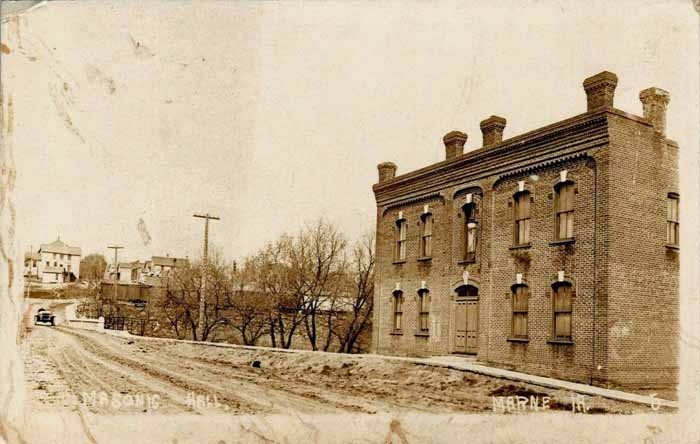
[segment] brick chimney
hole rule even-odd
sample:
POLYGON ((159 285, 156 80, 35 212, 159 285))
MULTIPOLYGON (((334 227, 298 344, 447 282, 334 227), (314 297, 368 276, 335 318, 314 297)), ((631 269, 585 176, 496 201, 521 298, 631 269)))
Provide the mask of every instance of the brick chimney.
POLYGON ((602 72, 584 80, 583 86, 587 96, 587 111, 595 110, 600 108, 613 107, 614 97, 614 92, 618 82, 617 76, 613 73, 606 71, 602 72))
POLYGON ((377 167, 379 176, 379 183, 382 183, 391 180, 395 178, 397 167, 395 163, 389 162, 380 163, 377 167))
POLYGON ((503 131, 506 125, 506 119, 501 117, 492 115, 492 116, 480 122, 480 125, 483 137, 483 147, 485 147, 497 144, 501 142, 503 138, 503 131))
POLYGON ((643 113, 644 117, 651 121, 654 127, 655 131, 659 133, 664 137, 666 133, 666 114, 667 106, 670 100, 670 93, 657 87, 651 87, 640 92, 639 98, 643 105, 643 113))
POLYGON ((443 136, 443 141, 445 146, 446 154, 446 159, 451 159, 459 156, 463 154, 464 146, 466 142, 468 137, 465 133, 458 131, 452 131, 443 136))

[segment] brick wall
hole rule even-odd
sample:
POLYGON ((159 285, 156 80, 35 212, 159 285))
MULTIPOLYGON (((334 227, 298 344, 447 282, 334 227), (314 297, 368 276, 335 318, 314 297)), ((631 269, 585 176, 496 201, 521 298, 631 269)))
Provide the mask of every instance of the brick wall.
POLYGON ((650 126, 613 115, 610 120, 611 144, 610 148, 609 193, 610 203, 608 211, 610 244, 608 249, 609 275, 608 293, 610 308, 608 330, 609 346, 608 353, 609 369, 608 378, 610 383, 620 385, 676 385, 678 375, 678 334, 679 322, 678 277, 678 250, 666 247, 666 203, 669 192, 678 192, 677 148, 669 144, 650 126))

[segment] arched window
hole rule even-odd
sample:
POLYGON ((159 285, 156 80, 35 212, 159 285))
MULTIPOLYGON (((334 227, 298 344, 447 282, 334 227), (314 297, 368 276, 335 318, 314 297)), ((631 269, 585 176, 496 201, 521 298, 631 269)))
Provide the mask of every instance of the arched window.
POLYGON ((523 284, 519 284, 512 287, 512 338, 528 338, 528 308, 529 290, 527 286, 523 284))
POLYGON ((427 258, 432 256, 432 242, 433 220, 433 215, 430 213, 424 213, 421 218, 422 222, 421 245, 421 257, 427 258))
POLYGON ((407 224, 406 219, 403 218, 396 221, 397 228, 396 229, 396 247, 395 251, 396 253, 395 260, 402 261, 406 259, 406 248, 407 228, 407 224))
POLYGON ((556 240, 566 240, 574 238, 574 183, 569 181, 559 183, 555 187, 555 206, 556 212, 555 235, 556 240))
POLYGON ((555 340, 571 340, 572 336, 572 285, 567 282, 560 282, 553 285, 553 336, 555 340))
POLYGON ((403 292, 399 290, 393 292, 393 327, 394 331, 401 331, 402 325, 402 316, 403 312, 402 308, 403 304, 403 292))
POLYGON ((474 203, 469 203, 461 207, 464 213, 465 223, 464 227, 465 233, 464 256, 464 261, 474 261, 476 256, 477 234, 477 228, 476 207, 474 203))
POLYGON ((419 331, 422 333, 427 333, 429 330, 429 321, 430 299, 430 292, 426 289, 421 289, 418 293, 418 304, 419 320, 418 318, 419 331))
POLYGON ((478 297, 478 288, 474 286, 470 285, 462 285, 456 289, 457 295, 460 297, 478 297))
POLYGON ((530 243, 530 193, 529 191, 522 191, 515 194, 514 199, 514 217, 515 221, 514 232, 514 245, 522 245, 530 243))

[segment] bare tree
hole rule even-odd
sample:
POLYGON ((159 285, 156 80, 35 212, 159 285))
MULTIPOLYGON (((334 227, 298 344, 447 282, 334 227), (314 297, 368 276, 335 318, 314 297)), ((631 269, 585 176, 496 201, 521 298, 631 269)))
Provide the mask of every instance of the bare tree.
POLYGON ((348 275, 350 283, 348 294, 348 298, 344 299, 345 307, 338 307, 345 309, 346 313, 336 324, 333 329, 340 343, 339 352, 352 353, 357 349, 358 341, 364 333, 371 327, 371 323, 373 307, 375 254, 375 244, 374 233, 364 235, 353 247, 351 266, 348 271, 348 275))
MULTIPOLYGON (((332 302, 342 290, 343 274, 345 266, 345 250, 347 242, 342 234, 337 228, 324 219, 320 219, 312 225, 307 225, 293 242, 290 256, 291 262, 292 289, 303 302, 303 316, 307 337, 313 350, 318 350, 319 334, 319 319, 325 312, 332 313, 332 302)), ((331 330, 328 328, 325 349, 329 348, 331 337, 331 330)))
POLYGON ((262 336, 269 332, 271 318, 274 308, 271 298, 259 291, 255 283, 258 271, 255 259, 248 259, 241 270, 235 271, 233 276, 234 284, 233 291, 228 303, 232 311, 231 326, 241 334, 244 345, 255 345, 262 336))
POLYGON ((188 331, 193 339, 204 341, 214 339, 217 331, 223 326, 229 324, 229 319, 227 315, 227 302, 232 291, 231 265, 225 263, 220 252, 216 251, 210 255, 206 271, 201 260, 197 260, 187 264, 164 278, 165 282, 160 305, 178 337, 182 336, 181 325, 188 331), (204 296, 204 325, 199 330, 199 296, 204 291, 202 283, 203 273, 207 273, 207 287, 204 296))
POLYGON ((304 322, 304 303, 303 292, 300 292, 295 283, 292 253, 295 241, 292 237, 285 234, 275 241, 266 245, 264 249, 254 256, 253 260, 256 264, 256 286, 270 301, 272 308, 268 317, 270 338, 273 347, 291 348, 292 342, 298 328, 304 322))

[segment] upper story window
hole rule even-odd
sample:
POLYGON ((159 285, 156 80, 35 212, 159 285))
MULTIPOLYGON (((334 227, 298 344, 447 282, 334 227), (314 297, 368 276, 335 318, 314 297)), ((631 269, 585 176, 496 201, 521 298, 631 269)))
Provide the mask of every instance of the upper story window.
POLYGON ((667 205, 667 242, 669 245, 678 246, 679 244, 679 195, 671 192, 668 196, 667 205))
POLYGON ((422 222, 421 245, 421 257, 432 257, 432 245, 433 223, 433 215, 430 213, 426 213, 421 216, 422 222))
POLYGON ((515 224, 514 227, 514 245, 522 245, 530 243, 530 209, 531 195, 529 191, 522 191, 515 194, 514 199, 515 224))
POLYGON ((407 228, 407 224, 406 219, 402 218, 396 221, 397 228, 396 231, 396 240, 395 259, 398 261, 402 261, 406 259, 406 248, 407 228))
POLYGON ((529 290, 527 286, 523 284, 517 284, 512 287, 512 338, 528 338, 528 308, 529 290))
POLYGON ((558 282, 553 287, 553 336, 555 340, 571 340, 572 336, 572 285, 567 282, 558 282))
POLYGON ((555 232, 555 240, 563 240, 572 239, 574 236, 574 183, 570 181, 558 183, 555 187, 555 209, 556 213, 555 232))
POLYGON ((470 203, 463 206, 462 209, 464 213, 465 221, 465 235, 464 256, 464 260, 469 261, 475 260, 477 239, 477 228, 476 207, 474 203, 470 203))
POLYGON ((403 312, 402 308, 403 304, 403 292, 399 290, 393 292, 393 331, 400 331, 402 327, 402 316, 403 312))
POLYGON ((427 333, 429 330, 429 321, 430 299, 430 292, 426 289, 421 289, 418 293, 418 304, 419 320, 418 318, 419 331, 422 333, 427 333))

